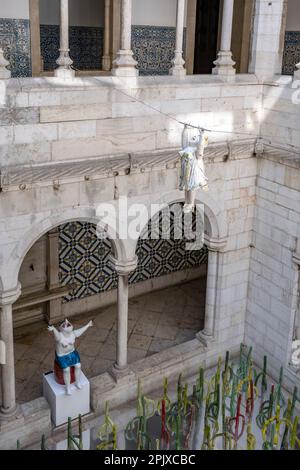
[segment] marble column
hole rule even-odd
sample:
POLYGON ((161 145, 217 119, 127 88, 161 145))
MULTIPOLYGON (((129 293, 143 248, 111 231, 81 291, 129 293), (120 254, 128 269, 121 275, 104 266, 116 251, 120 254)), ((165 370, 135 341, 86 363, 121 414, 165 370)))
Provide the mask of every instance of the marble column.
POLYGON ((1 375, 2 401, 0 411, 0 415, 9 416, 15 413, 17 409, 15 386, 15 375, 14 352, 13 324, 12 309, 13 304, 19 297, 21 293, 21 288, 19 284, 16 289, 9 291, 0 293, 0 306, 1 310, 0 315, 0 337, 5 345, 5 364, 1 365, 1 375))
POLYGON ((9 66, 9 62, 5 59, 3 50, 0 45, 0 79, 9 79, 11 76, 11 72, 6 68, 9 66))
POLYGON ((60 0, 60 47, 59 51, 60 53, 59 57, 56 62, 59 67, 55 71, 55 76, 60 78, 67 79, 73 78, 75 75, 75 71, 71 67, 73 62, 69 54, 69 0, 60 0))
POLYGON ((105 14, 104 35, 104 54, 102 58, 102 69, 105 71, 109 71, 111 67, 110 45, 110 12, 111 4, 110 0, 105 0, 105 14))
MULTIPOLYGON (((56 228, 47 233, 47 286, 50 292, 61 287, 59 276, 59 232, 58 228, 56 228)), ((60 321, 63 321, 62 310, 62 298, 56 298, 48 301, 46 318, 49 324, 53 324, 60 321)))
POLYGON ((216 68, 213 68, 213 74, 222 76, 225 80, 226 79, 230 80, 234 78, 236 71, 234 67, 235 63, 232 59, 231 45, 232 33, 233 18, 234 4, 234 0, 224 0, 223 5, 222 27, 221 38, 220 50, 218 53, 217 59, 214 63, 216 68))
POLYGON ((128 327, 128 274, 119 274, 118 281, 118 317, 117 340, 117 355, 116 368, 121 370, 127 368, 127 349, 128 327))
POLYGON ((181 77, 186 75, 185 62, 183 58, 183 39, 184 29, 185 7, 185 0, 177 0, 177 9, 176 32, 176 37, 175 54, 174 58, 172 62, 172 66, 170 70, 170 74, 172 75, 181 77))
POLYGON ((113 374, 116 376, 126 373, 128 366, 127 356, 128 330, 128 275, 135 270, 137 265, 137 259, 124 262, 111 258, 111 260, 115 267, 118 277, 117 315, 118 313, 117 322, 117 358, 116 363, 113 368, 113 374))
POLYGON ((196 335, 197 339, 206 346, 217 338, 218 334, 217 328, 218 288, 222 281, 222 275, 220 272, 220 256, 227 243, 227 237, 223 238, 206 237, 205 244, 208 249, 207 283, 206 288, 205 318, 204 321, 204 329, 196 335))
POLYGON ((40 35, 40 15, 39 0, 29 0, 30 22, 30 26, 31 48, 31 54, 32 76, 39 76, 43 70, 43 66, 41 54, 40 35))
POLYGON ((122 0, 121 7, 121 46, 116 58, 113 64, 112 74, 116 76, 125 77, 134 77, 138 75, 137 64, 133 57, 133 52, 131 48, 131 32, 132 24, 131 26, 132 14, 132 0, 122 0))
POLYGON ((218 252, 216 251, 209 250, 208 260, 207 277, 206 297, 205 312, 205 318, 204 329, 201 333, 208 339, 213 338, 214 334, 215 307, 216 303, 216 293, 218 270, 218 252))

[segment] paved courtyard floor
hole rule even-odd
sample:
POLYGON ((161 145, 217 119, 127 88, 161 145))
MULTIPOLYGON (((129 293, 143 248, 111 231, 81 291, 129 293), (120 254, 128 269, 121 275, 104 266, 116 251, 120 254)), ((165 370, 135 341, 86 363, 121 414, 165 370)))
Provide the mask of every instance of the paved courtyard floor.
MULTIPOLYGON (((174 345, 183 343, 194 338, 196 333, 203 328, 205 307, 205 277, 190 282, 147 294, 129 301, 128 356, 129 363, 133 362, 168 348, 174 345)), ((32 325, 15 329, 16 389, 18 402, 27 402, 42 395, 42 374, 53 369, 54 351, 54 342, 52 334, 47 331, 47 326, 43 321, 32 325)), ((116 334, 117 306, 113 305, 75 318, 72 322, 75 327, 80 327, 92 318, 94 325, 76 343, 81 356, 82 369, 88 378, 98 375, 106 371, 116 361, 116 334)))

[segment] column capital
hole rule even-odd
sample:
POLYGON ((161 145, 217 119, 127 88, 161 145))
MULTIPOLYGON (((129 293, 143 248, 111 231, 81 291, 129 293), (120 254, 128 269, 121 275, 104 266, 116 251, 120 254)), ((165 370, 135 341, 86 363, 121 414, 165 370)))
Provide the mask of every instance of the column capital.
POLYGON ((16 287, 16 288, 6 291, 0 292, 0 307, 6 306, 7 305, 11 305, 15 303, 17 301, 21 294, 21 285, 19 282, 17 286, 16 287))
POLYGON ((207 237, 206 241, 205 239, 205 244, 207 247, 209 251, 216 252, 222 251, 226 246, 228 241, 228 238, 226 237, 221 238, 207 237))
POLYGON ((138 263, 138 259, 136 256, 134 259, 130 260, 119 260, 114 257, 112 255, 108 258, 113 265, 116 271, 120 276, 124 276, 128 275, 136 269, 138 263))

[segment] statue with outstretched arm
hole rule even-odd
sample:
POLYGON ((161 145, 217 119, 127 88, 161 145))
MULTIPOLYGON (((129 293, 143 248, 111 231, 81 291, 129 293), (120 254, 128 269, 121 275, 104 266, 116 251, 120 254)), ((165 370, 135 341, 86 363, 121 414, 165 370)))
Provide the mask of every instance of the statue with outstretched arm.
POLYGON ((75 344, 76 338, 78 338, 87 331, 87 329, 93 325, 92 320, 85 326, 75 330, 70 322, 66 319, 57 330, 54 326, 48 326, 48 330, 54 334, 55 344, 55 359, 57 364, 63 371, 64 382, 66 387, 66 394, 71 396, 71 367, 75 367, 75 384, 78 389, 82 388, 80 381, 81 371, 80 357, 78 352, 75 348, 75 344))

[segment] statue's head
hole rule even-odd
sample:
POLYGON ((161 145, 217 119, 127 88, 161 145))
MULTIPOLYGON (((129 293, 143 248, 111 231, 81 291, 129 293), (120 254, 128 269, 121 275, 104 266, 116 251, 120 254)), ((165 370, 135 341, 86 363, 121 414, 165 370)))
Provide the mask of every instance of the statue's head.
POLYGON ((71 333, 73 330, 73 325, 67 320, 69 319, 65 319, 63 323, 60 325, 59 330, 63 333, 71 333))

